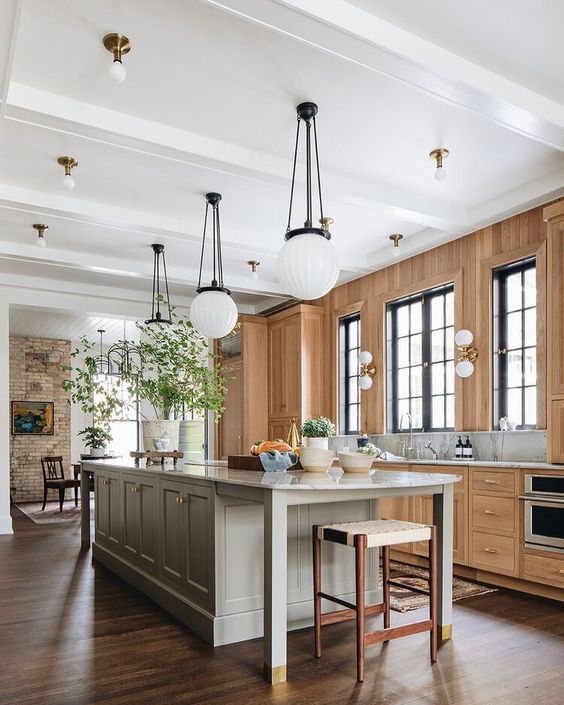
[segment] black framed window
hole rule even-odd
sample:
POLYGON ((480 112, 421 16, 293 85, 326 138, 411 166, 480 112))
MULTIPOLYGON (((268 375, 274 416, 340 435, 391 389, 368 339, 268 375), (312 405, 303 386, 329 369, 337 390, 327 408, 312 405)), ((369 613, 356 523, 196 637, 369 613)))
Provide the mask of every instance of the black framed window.
POLYGON ((494 372, 493 385, 493 427, 496 428, 500 418, 506 416, 512 421, 517 421, 517 429, 535 428, 537 421, 537 391, 536 386, 537 368, 536 353, 537 333, 536 310, 536 262, 534 257, 493 270, 493 368, 494 372))
POLYGON ((388 432, 399 432, 408 428, 407 412, 411 415, 414 430, 429 431, 454 430, 454 286, 450 284, 396 301, 387 305, 387 350, 388 432))
POLYGON ((360 430, 360 399, 359 376, 359 364, 358 360, 360 349, 360 314, 356 313, 339 319, 339 430, 341 434, 358 434, 360 430))

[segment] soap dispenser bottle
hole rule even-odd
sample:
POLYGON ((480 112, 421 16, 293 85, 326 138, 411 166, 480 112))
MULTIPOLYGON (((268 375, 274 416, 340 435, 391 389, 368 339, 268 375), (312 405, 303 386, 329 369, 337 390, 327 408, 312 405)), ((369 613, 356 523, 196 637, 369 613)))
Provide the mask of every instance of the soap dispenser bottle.
POLYGON ((463 457, 463 442, 461 436, 459 436, 455 448, 455 455, 456 459, 459 459, 463 457))

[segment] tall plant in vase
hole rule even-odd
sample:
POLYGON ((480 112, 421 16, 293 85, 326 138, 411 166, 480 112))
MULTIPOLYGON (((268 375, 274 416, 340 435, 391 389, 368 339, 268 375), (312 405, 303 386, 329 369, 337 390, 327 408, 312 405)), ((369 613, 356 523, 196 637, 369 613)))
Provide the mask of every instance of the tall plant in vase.
POLYGON ((136 345, 139 355, 139 364, 133 367, 126 376, 133 392, 152 407, 155 419, 143 418, 143 446, 145 450, 178 450, 180 419, 188 413, 203 416, 206 411, 214 412, 217 420, 223 411, 226 385, 218 359, 210 350, 207 340, 194 330, 190 321, 180 316, 172 308, 173 324, 138 324, 140 339, 136 345))

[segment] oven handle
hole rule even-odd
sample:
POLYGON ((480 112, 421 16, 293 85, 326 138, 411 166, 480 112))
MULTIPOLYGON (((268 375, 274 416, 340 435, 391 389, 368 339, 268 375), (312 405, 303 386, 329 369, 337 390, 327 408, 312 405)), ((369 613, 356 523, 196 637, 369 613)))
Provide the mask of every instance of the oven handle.
POLYGON ((564 498, 556 497, 551 497, 539 495, 523 495, 519 496, 519 500, 524 501, 528 501, 544 503, 559 504, 564 504, 564 498))

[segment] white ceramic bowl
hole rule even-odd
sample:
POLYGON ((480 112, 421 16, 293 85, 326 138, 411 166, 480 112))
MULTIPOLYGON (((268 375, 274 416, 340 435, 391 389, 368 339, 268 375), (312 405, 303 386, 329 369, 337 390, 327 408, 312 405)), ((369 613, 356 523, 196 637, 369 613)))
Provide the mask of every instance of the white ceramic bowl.
POLYGON ((356 473, 367 473, 369 469, 370 469, 375 458, 371 455, 347 452, 339 452, 338 454, 340 465, 345 472, 356 473))
POLYGON ((327 471, 332 464, 335 456, 333 451, 315 448, 302 447, 300 450, 300 461, 304 470, 308 472, 317 472, 322 473, 327 471))

